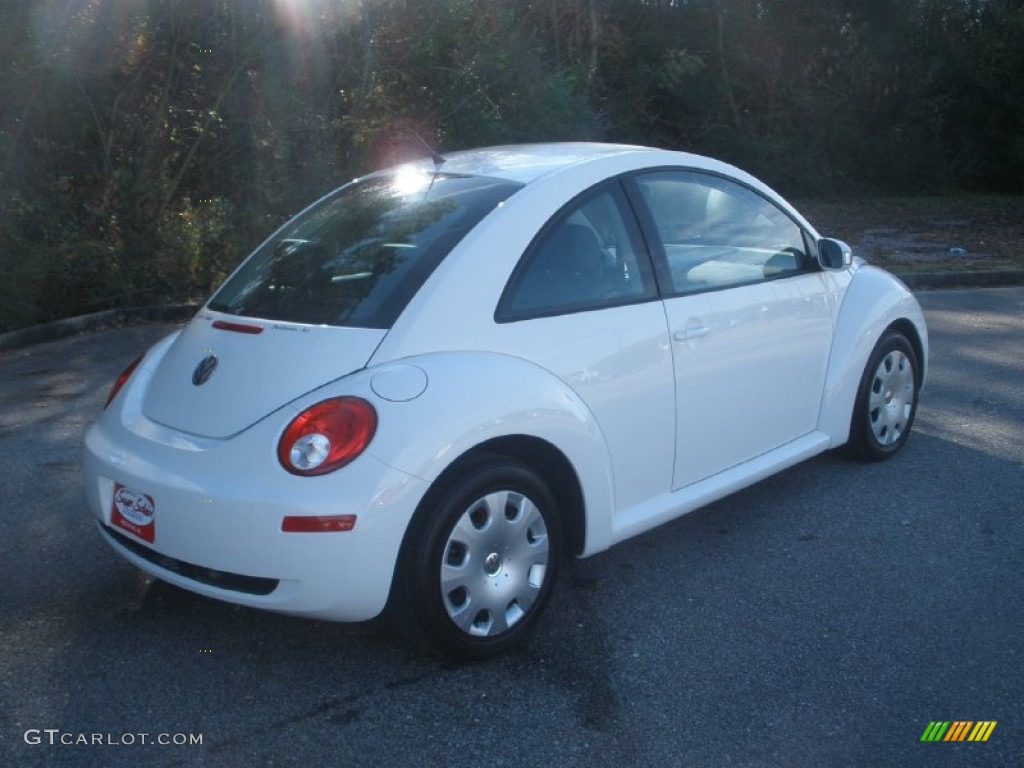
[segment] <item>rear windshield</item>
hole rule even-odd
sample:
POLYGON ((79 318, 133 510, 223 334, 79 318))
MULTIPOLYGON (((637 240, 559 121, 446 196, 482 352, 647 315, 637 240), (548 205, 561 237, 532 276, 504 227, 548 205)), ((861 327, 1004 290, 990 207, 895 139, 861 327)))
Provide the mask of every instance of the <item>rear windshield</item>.
POLYGON ((492 178, 404 171, 388 176, 370 178, 347 185, 295 218, 256 250, 212 298, 208 308, 230 314, 301 323, 378 328, 388 328, 441 260, 480 220, 522 185, 492 178))

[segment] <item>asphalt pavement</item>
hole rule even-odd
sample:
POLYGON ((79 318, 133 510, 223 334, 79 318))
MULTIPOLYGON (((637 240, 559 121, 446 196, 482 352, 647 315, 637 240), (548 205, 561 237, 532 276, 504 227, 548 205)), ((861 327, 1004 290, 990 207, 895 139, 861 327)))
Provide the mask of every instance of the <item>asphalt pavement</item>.
POLYGON ((1024 758, 1024 287, 919 293, 932 333, 932 367, 913 436, 897 459, 869 466, 829 453, 593 558, 569 563, 547 613, 526 645, 506 657, 475 664, 452 664, 418 654, 380 624, 340 625, 284 617, 217 603, 151 580, 107 550, 82 501, 79 458, 84 427, 99 412, 111 381, 128 361, 175 326, 153 323, 94 331, 0 353, 0 766, 751 766, 1022 766, 1024 758), (931 721, 996 721, 986 743, 921 742, 931 721))

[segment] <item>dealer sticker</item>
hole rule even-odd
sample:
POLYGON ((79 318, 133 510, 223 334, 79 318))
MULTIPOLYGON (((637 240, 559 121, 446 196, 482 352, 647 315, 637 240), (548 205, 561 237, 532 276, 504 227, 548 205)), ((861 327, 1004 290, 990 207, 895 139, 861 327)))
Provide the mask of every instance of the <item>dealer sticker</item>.
POLYGON ((142 540, 153 543, 155 536, 155 503, 152 497, 115 482, 111 518, 111 523, 131 533, 142 540))

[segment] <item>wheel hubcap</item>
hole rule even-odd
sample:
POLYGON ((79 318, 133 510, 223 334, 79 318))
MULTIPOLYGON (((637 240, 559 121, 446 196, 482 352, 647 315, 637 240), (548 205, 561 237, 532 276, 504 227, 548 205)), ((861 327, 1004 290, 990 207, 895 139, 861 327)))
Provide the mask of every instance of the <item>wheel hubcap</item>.
POLYGON ((490 576, 494 576, 501 570, 502 562, 501 555, 495 552, 493 552, 485 558, 483 567, 486 575, 490 576))
POLYGON ((546 575, 549 554, 547 529, 540 511, 528 497, 512 491, 497 491, 482 497, 469 506, 456 523, 445 546, 440 571, 440 586, 444 607, 448 616, 462 631, 474 636, 494 636, 508 630, 526 615, 538 597, 546 575))
POLYGON ((869 406, 868 410, 871 429, 875 439, 881 446, 888 446, 897 442, 905 432, 912 411, 916 393, 913 368, 907 356, 901 350, 893 350, 882 358, 873 376, 869 397, 869 406))

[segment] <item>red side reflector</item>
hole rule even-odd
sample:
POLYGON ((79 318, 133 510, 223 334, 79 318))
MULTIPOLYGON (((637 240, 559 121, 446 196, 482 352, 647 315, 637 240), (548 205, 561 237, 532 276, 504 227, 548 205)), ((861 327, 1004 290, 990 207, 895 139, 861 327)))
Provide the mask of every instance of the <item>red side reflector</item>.
POLYGON ((247 334, 259 334, 263 332, 264 326, 229 322, 218 320, 212 323, 213 328, 247 334))
POLYGON ((333 516, 288 516, 283 519, 282 526, 282 532, 341 532, 350 531, 355 527, 357 515, 335 515, 333 516))

